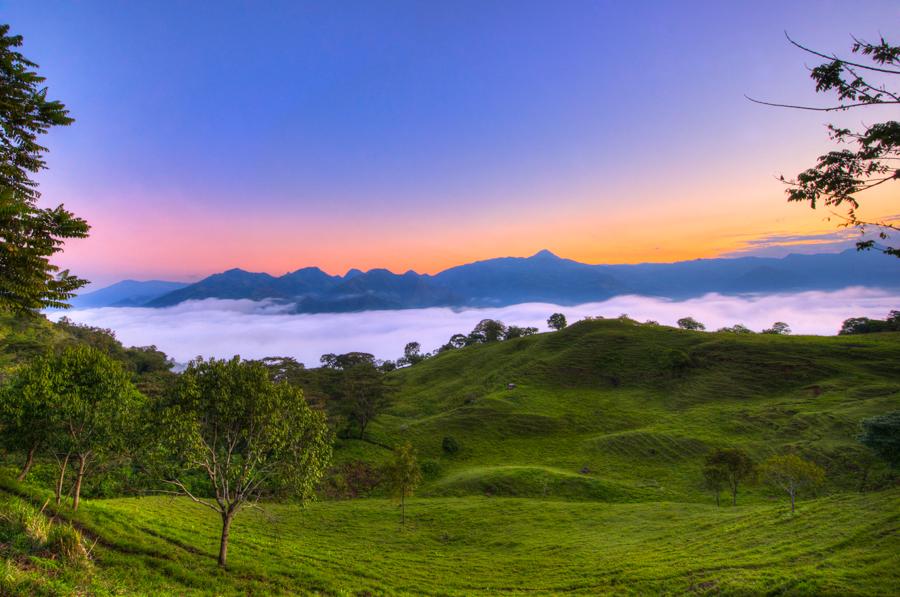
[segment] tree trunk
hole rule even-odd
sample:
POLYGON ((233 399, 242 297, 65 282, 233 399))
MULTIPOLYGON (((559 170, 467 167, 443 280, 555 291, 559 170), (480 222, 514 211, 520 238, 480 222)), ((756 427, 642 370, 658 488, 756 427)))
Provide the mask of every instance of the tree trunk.
POLYGON ((72 507, 73 511, 77 511, 80 501, 80 494, 86 463, 86 457, 82 455, 79 455, 79 467, 74 487, 73 498, 73 503, 72 507))
POLYGON ((405 497, 402 493, 401 496, 401 526, 405 526, 405 497))
POLYGON ((735 485, 732 489, 732 506, 736 506, 737 486, 735 485))
POLYGON ((368 421, 364 420, 360 422, 360 432, 359 439, 362 440, 364 439, 365 430, 367 426, 368 421))
POLYGON ((26 460, 24 465, 17 477, 17 481, 21 482, 25 480, 33 464, 34 456, 38 446, 37 443, 32 445, 27 454, 26 460))
POLYGON ((790 494, 791 506, 791 514, 793 515, 795 511, 795 493, 792 489, 789 493, 790 494))
POLYGON ((230 510, 222 514, 222 518, 223 522, 220 543, 220 547, 218 559, 218 565, 225 568, 227 561, 227 552, 230 527, 233 517, 233 512, 230 510))
POLYGON ((715 492, 716 504, 717 508, 720 507, 720 494, 717 490, 717 492, 715 492))
POLYGON ((70 455, 67 453, 64 458, 60 466, 60 473, 57 482, 55 490, 55 501, 56 505, 59 505, 61 501, 62 489, 64 482, 68 463, 70 455))

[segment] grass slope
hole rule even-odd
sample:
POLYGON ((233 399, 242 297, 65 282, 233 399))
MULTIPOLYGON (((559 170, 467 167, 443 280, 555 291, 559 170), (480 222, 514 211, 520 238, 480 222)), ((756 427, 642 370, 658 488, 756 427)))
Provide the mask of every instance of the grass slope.
MULTIPOLYGON (((401 530, 394 502, 379 498, 315 503, 305 508, 287 504, 267 505, 267 513, 243 512, 235 522, 227 572, 215 568, 219 520, 189 501, 154 498, 89 499, 72 522, 96 545, 90 574, 35 572, 32 555, 17 548, 23 541, 1 539, 8 593, 20 581, 28 593, 159 594, 539 594, 766 594, 891 595, 900 593, 900 488, 860 493, 853 463, 861 449, 855 439, 860 419, 900 407, 900 333, 828 338, 697 333, 614 320, 580 322, 563 331, 449 352, 391 375, 396 391, 392 408, 373 422, 369 441, 340 440, 337 461, 386 462, 392 445, 408 439, 416 445, 427 478, 410 507, 411 523, 401 530), (796 516, 789 516, 785 499, 757 486, 742 487, 737 507, 716 508, 699 481, 704 454, 716 446, 739 446, 759 459, 793 449, 827 467, 829 480, 818 496, 802 499, 796 516), (440 448, 445 435, 459 440, 460 452, 449 456, 440 448)), ((6 491, 27 492, 39 507, 46 494, 7 482, 6 491)))

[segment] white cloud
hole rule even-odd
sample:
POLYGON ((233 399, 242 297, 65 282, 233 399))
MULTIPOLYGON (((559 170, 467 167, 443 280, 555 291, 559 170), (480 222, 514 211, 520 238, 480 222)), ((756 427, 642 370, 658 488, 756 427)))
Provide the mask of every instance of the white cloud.
POLYGON ((546 319, 552 312, 563 312, 571 323, 587 316, 615 317, 624 313, 640 321, 650 319, 672 325, 681 317, 693 316, 711 329, 741 323, 757 331, 776 321, 788 322, 795 333, 829 335, 836 333, 845 318, 859 316, 882 318, 892 309, 900 308, 900 296, 883 291, 863 288, 850 288, 834 292, 813 292, 735 297, 711 294, 698 298, 680 301, 641 296, 619 296, 606 301, 566 307, 542 303, 527 303, 502 308, 455 310, 439 308, 335 314, 289 314, 286 306, 267 301, 209 299, 189 302, 165 309, 131 308, 109 308, 80 310, 51 314, 55 318, 65 315, 77 322, 112 329, 125 345, 155 345, 181 363, 199 355, 225 357, 239 354, 247 359, 268 356, 293 356, 308 365, 317 365, 320 354, 365 351, 384 359, 399 357, 406 342, 419 341, 425 350, 431 350, 444 343, 453 333, 467 333, 483 318, 500 319, 506 323, 546 329, 546 319))

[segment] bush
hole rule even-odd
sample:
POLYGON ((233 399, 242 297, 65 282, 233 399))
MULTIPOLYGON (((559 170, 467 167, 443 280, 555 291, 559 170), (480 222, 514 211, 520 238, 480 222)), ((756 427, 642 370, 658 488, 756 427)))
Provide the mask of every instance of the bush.
POLYGON ((444 452, 451 455, 456 454, 460 450, 460 446, 457 440, 451 436, 445 436, 442 441, 442 448, 444 452))
POLYGON ((419 467, 423 477, 426 479, 431 480, 435 479, 440 476, 441 468, 439 461, 429 459, 422 461, 419 467))

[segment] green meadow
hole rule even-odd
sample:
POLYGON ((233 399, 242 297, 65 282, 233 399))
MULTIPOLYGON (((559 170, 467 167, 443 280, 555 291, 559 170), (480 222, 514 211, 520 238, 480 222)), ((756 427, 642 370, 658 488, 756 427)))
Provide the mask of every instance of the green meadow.
POLYGON ((889 595, 900 593, 900 495, 895 476, 882 461, 862 471, 863 448, 856 438, 861 419, 900 408, 900 333, 824 337, 692 332, 622 320, 591 320, 555 332, 450 351, 388 375, 393 389, 390 408, 374 420, 364 440, 338 439, 335 450, 335 466, 364 462, 374 470, 391 459, 391 447, 409 439, 416 448, 424 479, 407 508, 407 523, 401 526, 397 503, 377 486, 361 499, 319 499, 309 504, 271 503, 239 513, 233 526, 228 569, 216 567, 219 521, 213 513, 185 499, 150 495, 85 500, 77 514, 50 504, 39 513, 50 494, 40 483, 16 484, 8 466, 0 519, 0 547, 5 561, 0 592, 30 594, 235 595, 239 594, 416 595, 526 594, 889 595), (711 449, 739 447, 758 462, 776 453, 795 452, 825 468, 825 485, 801 496, 793 516, 786 496, 750 481, 740 487, 735 507, 724 494, 721 508, 704 486, 700 469, 711 449), (67 559, 28 528, 27 521, 37 515, 80 534, 90 554, 67 559), (454 454, 442 449, 448 436, 460 447, 454 454), (12 515, 30 507, 32 516, 12 515))

